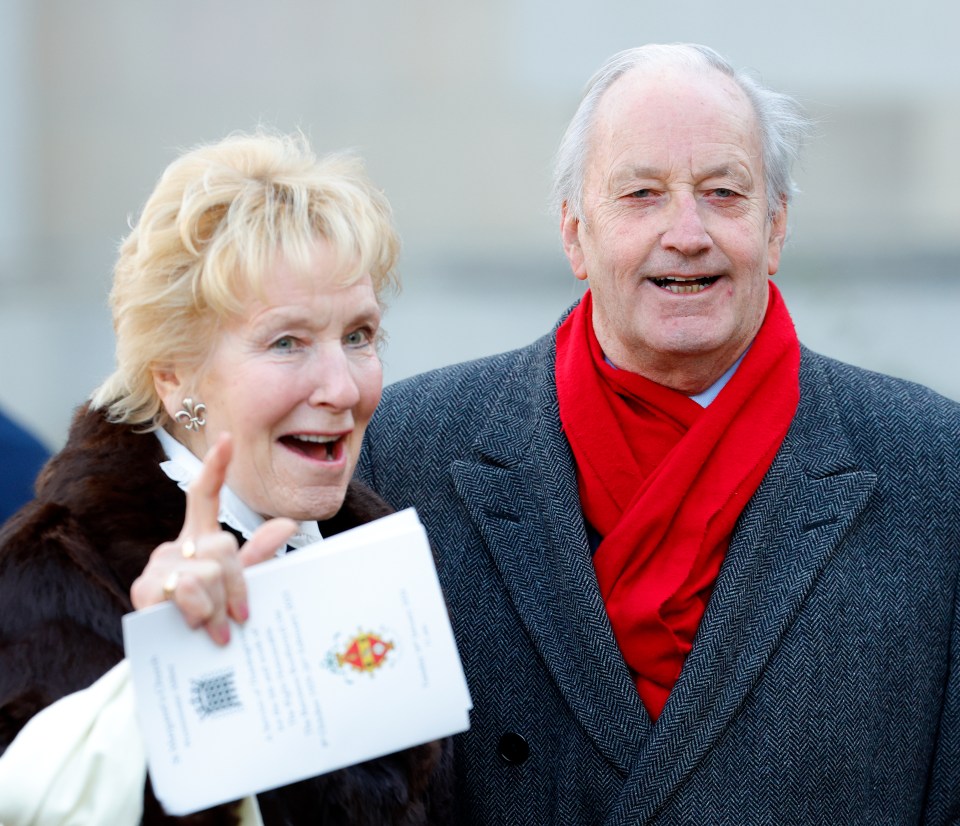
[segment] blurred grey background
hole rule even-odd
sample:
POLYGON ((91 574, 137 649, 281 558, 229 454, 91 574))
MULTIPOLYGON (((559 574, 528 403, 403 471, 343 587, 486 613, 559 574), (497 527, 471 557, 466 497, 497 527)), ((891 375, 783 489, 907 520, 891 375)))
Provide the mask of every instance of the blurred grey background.
POLYGON ((818 133, 796 175, 802 191, 792 211, 792 234, 778 280, 805 344, 845 360, 919 381, 960 400, 960 48, 960 5, 946 0, 879 0, 870 4, 840 0, 775 4, 753 0, 646 2, 639 0, 488 0, 466 4, 452 0, 142 0, 0 0, 0 404, 55 449, 62 444, 71 411, 111 369, 113 341, 106 299, 115 249, 161 171, 180 149, 262 123, 284 130, 303 129, 319 150, 355 148, 392 202, 405 247, 400 267, 406 286, 388 310, 387 381, 428 368, 521 345, 542 333, 581 291, 562 257, 555 218, 546 211, 552 154, 589 76, 612 52, 644 42, 695 41, 713 46, 738 66, 751 67, 770 86, 797 95, 819 122, 818 133))

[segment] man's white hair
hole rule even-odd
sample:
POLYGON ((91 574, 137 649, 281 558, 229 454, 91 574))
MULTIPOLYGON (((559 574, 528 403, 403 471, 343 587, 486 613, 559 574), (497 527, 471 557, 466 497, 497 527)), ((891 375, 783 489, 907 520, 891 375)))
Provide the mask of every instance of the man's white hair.
POLYGON ((733 69, 731 64, 711 48, 696 44, 650 44, 616 53, 594 74, 561 142, 555 158, 552 207, 559 216, 564 203, 572 217, 583 220, 583 188, 590 138, 599 102, 606 91, 624 74, 636 68, 652 68, 667 65, 690 69, 714 69, 731 78, 746 95, 755 112, 759 126, 768 210, 768 217, 772 218, 783 203, 788 203, 796 191, 792 176, 792 167, 813 124, 793 97, 768 89, 747 73, 733 69))

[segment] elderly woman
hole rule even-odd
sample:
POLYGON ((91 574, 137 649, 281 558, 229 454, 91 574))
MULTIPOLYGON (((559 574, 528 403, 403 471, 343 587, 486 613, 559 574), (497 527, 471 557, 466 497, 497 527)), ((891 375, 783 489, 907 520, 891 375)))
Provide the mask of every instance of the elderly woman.
MULTIPOLYGON (((121 615, 169 598, 192 624, 223 644, 229 637, 229 618, 241 623, 249 616, 242 567, 386 514, 390 508, 351 478, 367 423, 380 399, 382 376, 377 350, 381 293, 392 284, 398 244, 385 199, 369 184, 358 161, 344 155, 317 159, 302 138, 236 136, 186 153, 168 167, 120 251, 111 298, 117 341, 117 369, 76 414, 65 448, 49 462, 38 483, 37 496, 5 525, 0 542, 0 751, 39 710, 95 681, 122 659, 121 615)), ((264 823, 442 823, 448 806, 449 742, 428 744, 258 796, 264 823)), ((235 823, 235 807, 225 805, 181 820, 190 823, 235 823)), ((164 814, 146 783, 143 823, 178 822, 164 814)))

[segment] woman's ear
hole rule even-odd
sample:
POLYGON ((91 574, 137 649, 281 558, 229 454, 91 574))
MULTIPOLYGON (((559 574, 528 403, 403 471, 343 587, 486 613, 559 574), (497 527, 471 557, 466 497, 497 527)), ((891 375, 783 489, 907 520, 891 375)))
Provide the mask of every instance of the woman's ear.
POLYGON ((151 371, 156 392, 169 418, 173 420, 177 411, 181 409, 184 397, 184 386, 178 371, 168 366, 152 366, 151 371))

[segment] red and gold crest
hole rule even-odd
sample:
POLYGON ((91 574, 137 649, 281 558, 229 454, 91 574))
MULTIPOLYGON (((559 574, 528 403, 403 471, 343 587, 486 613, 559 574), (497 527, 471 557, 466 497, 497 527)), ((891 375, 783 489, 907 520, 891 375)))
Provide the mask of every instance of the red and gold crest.
POLYGON ((335 651, 331 652, 330 664, 335 664, 339 669, 348 668, 358 673, 372 673, 385 663, 389 654, 394 648, 394 643, 386 639, 383 635, 370 631, 361 631, 349 639, 335 651))

